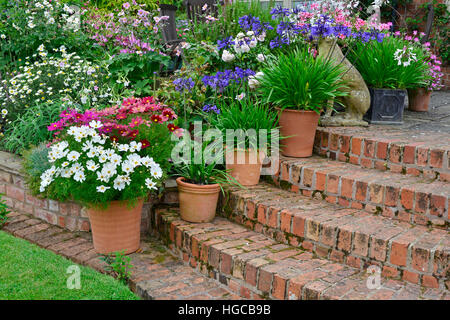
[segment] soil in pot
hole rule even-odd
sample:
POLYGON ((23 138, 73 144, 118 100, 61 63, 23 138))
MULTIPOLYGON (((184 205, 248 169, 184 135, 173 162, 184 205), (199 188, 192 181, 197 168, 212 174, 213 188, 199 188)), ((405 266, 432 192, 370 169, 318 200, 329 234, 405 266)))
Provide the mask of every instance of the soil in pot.
POLYGON ((419 112, 427 112, 429 108, 430 101, 431 95, 431 91, 430 91, 425 88, 416 88, 412 89, 408 89, 408 98, 409 110, 419 112))
POLYGON ((281 137, 289 137, 282 140, 281 152, 283 156, 294 157, 310 157, 312 154, 315 135, 320 115, 313 111, 296 110, 286 109, 283 110, 276 108, 280 114, 279 122, 281 137))
POLYGON ((209 222, 213 220, 215 216, 220 190, 220 184, 204 185, 199 185, 186 182, 183 177, 179 177, 176 181, 178 186, 180 211, 180 215, 183 220, 190 222, 198 223, 209 222))
POLYGON ((101 254, 106 254, 124 250, 126 255, 135 252, 140 246, 140 230, 142 210, 144 199, 139 199, 137 203, 134 207, 130 208, 127 201, 112 201, 105 210, 97 208, 88 208, 87 211, 90 220, 92 231, 94 247, 97 252, 101 254))
POLYGON ((248 150, 240 150, 236 149, 234 150, 227 150, 225 154, 226 154, 226 169, 230 171, 230 175, 236 179, 238 183, 244 186, 253 186, 258 184, 259 182, 262 164, 264 159, 265 155, 263 151, 257 151, 252 149, 248 150))

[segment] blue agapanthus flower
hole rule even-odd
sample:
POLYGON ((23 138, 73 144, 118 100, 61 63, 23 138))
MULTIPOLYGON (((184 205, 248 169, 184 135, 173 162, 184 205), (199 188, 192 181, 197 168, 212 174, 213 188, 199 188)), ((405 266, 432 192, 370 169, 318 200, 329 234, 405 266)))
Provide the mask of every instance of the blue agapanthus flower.
POLYGON ((278 5, 271 10, 272 19, 274 20, 278 18, 281 18, 286 17, 291 15, 291 10, 287 8, 284 8, 280 5, 278 5))
POLYGON ((219 50, 223 49, 227 49, 236 44, 234 42, 232 37, 230 36, 225 38, 223 40, 219 40, 217 41, 218 47, 219 50))
POLYGON ((218 109, 216 105, 213 105, 207 104, 201 109, 205 112, 210 113, 208 112, 213 112, 217 114, 220 114, 220 109, 218 109))
POLYGON ((256 74, 253 70, 249 69, 244 69, 237 67, 233 70, 229 69, 222 71, 217 72, 215 75, 207 76, 203 76, 202 81, 205 87, 209 87, 222 93, 224 89, 225 89, 232 84, 239 84, 247 80, 249 76, 256 74))
POLYGON ((175 85, 175 89, 180 92, 182 92, 186 90, 190 92, 194 86, 195 84, 192 78, 179 78, 173 81, 173 82, 175 85))

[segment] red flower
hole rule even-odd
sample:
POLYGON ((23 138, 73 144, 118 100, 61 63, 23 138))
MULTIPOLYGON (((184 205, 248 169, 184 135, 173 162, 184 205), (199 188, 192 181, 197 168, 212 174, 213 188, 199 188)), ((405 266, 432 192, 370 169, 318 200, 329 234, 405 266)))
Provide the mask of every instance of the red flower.
POLYGON ((119 141, 119 137, 115 136, 111 136, 110 139, 114 142, 118 142, 119 141))
POLYGON ((155 123, 161 123, 162 121, 162 117, 159 115, 152 115, 151 117, 151 121, 155 123))
POLYGON ((173 110, 169 108, 167 108, 163 110, 162 114, 163 116, 168 118, 170 120, 174 119, 175 117, 176 119, 176 116, 173 110))
POLYGON ((148 140, 144 139, 140 141, 142 143, 142 147, 140 148, 144 149, 150 146, 150 142, 148 140))
POLYGON ((134 139, 139 133, 139 131, 137 130, 133 130, 129 132, 128 137, 130 137, 134 139))
POLYGON ((170 124, 166 127, 170 130, 169 131, 173 132, 178 129, 179 129, 179 127, 174 125, 175 124, 170 124))
POLYGON ((127 114, 123 113, 119 113, 116 115, 116 119, 125 119, 127 118, 127 114))

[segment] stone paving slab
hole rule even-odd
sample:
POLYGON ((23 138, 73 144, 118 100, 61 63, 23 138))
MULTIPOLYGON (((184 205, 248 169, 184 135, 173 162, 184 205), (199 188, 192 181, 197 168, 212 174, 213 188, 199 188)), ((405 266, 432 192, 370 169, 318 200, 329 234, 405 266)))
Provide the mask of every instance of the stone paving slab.
POLYGON ((359 299, 384 299, 388 300, 405 299, 411 300, 428 299, 450 299, 450 292, 444 288, 429 288, 384 276, 380 277, 380 285, 371 289, 366 283, 373 274, 329 259, 325 259, 300 247, 283 244, 269 237, 217 216, 212 222, 195 224, 182 221, 179 217, 178 208, 158 208, 155 212, 155 227, 163 238, 170 239, 170 248, 178 253, 179 257, 190 264, 193 268, 226 285, 235 293, 249 299, 267 298, 296 300, 301 299, 307 300, 328 299, 336 300, 359 299))
MULTIPOLYGON (((161 242, 154 238, 150 237, 142 240, 140 251, 131 255, 132 274, 129 284, 130 288, 143 299, 182 300, 220 300, 243 299, 219 283, 203 275, 189 267, 181 260, 174 257, 161 242)), ((23 214, 11 212, 7 223, 2 230, 11 234, 29 241, 43 248, 50 250, 71 260, 76 263, 90 267, 102 273, 107 273, 104 262, 100 259, 100 255, 95 252, 90 234, 81 232, 71 232, 23 214)))

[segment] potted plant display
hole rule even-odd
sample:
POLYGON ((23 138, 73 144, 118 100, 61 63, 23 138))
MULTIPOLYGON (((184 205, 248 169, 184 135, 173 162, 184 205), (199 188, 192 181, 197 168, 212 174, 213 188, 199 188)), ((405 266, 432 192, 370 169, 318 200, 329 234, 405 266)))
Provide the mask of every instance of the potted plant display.
POLYGON ((422 43, 420 37, 425 34, 414 31, 411 36, 404 36, 399 32, 394 35, 402 37, 423 53, 421 58, 421 62, 426 65, 427 72, 424 75, 424 79, 426 83, 426 86, 412 86, 407 89, 409 110, 419 112, 428 112, 432 90, 439 90, 442 86, 442 78, 443 74, 440 66, 442 62, 430 49, 430 42, 426 42, 422 43))
POLYGON ((58 121, 50 125, 48 129, 55 132, 55 139, 48 146, 48 167, 40 175, 38 179, 39 192, 47 197, 60 201, 73 200, 86 206, 92 230, 94 247, 96 251, 103 254, 124 251, 128 254, 138 250, 140 243, 140 227, 142 206, 151 191, 156 191, 164 176, 164 171, 168 166, 168 160, 171 150, 170 136, 179 129, 171 122, 176 118, 175 112, 159 103, 152 97, 139 99, 125 99, 120 106, 115 106, 98 111, 88 110, 82 113, 74 109, 69 109, 62 112, 58 121))
POLYGON ((426 86, 425 76, 427 73, 427 65, 423 63, 423 52, 415 47, 409 42, 403 39, 392 37, 387 37, 381 42, 373 40, 366 43, 361 42, 357 42, 355 48, 349 52, 349 59, 355 66, 361 74, 369 88, 371 96, 371 106, 363 118, 370 123, 377 124, 399 124, 403 123, 403 112, 407 88, 419 87, 426 86))
POLYGON ((272 139, 278 139, 278 136, 272 136, 272 129, 276 129, 278 123, 277 114, 270 110, 268 106, 257 102, 252 102, 244 93, 237 99, 222 104, 219 112, 211 112, 211 107, 203 109, 209 113, 207 117, 212 128, 217 129, 221 131, 226 142, 225 151, 225 158, 226 168, 231 176, 235 178, 238 183, 244 186, 252 186, 258 184, 263 161, 270 145, 272 139), (265 141, 260 141, 260 134, 263 134, 265 141))
POLYGON ((213 144, 210 145, 204 144, 201 146, 202 154, 197 157, 192 149, 191 156, 189 159, 183 159, 175 164, 176 175, 180 176, 176 180, 178 188, 179 196, 180 215, 183 220, 196 223, 209 222, 213 220, 216 212, 219 195, 223 185, 235 182, 225 169, 219 168, 217 164, 218 160, 223 157, 223 152, 219 151, 210 159, 205 159, 206 150, 218 148, 220 151, 220 146, 213 147, 213 144))
POLYGON ((263 75, 258 78, 259 84, 259 91, 263 101, 269 103, 275 107, 279 114, 279 121, 281 136, 285 137, 281 149, 282 155, 293 157, 308 157, 312 155, 315 133, 321 112, 326 106, 328 101, 347 94, 344 90, 346 85, 341 81, 342 67, 333 65, 330 61, 319 57, 315 58, 306 46, 297 48, 276 57, 268 57, 266 67, 262 70, 263 75))

